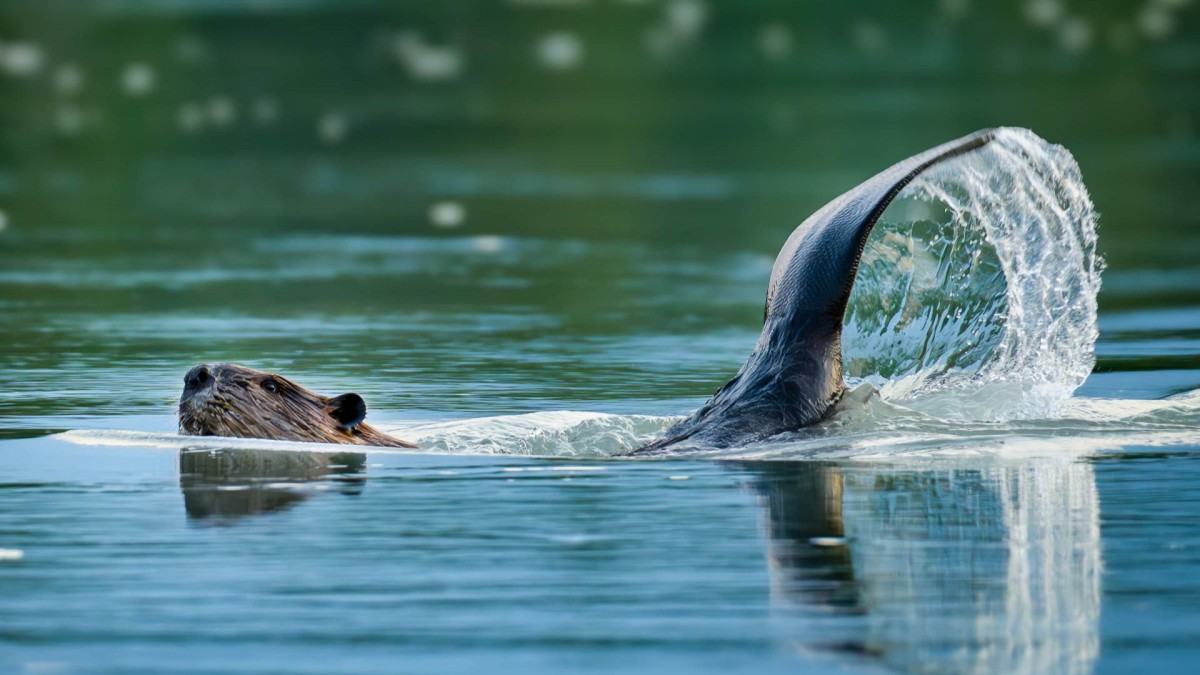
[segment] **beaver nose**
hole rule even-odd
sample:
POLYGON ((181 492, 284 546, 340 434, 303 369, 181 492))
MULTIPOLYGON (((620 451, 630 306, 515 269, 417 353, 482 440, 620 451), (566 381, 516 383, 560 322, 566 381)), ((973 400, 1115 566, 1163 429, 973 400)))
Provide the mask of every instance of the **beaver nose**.
POLYGON ((209 383, 213 379, 208 366, 203 364, 190 369, 184 378, 185 386, 185 394, 197 391, 209 383))

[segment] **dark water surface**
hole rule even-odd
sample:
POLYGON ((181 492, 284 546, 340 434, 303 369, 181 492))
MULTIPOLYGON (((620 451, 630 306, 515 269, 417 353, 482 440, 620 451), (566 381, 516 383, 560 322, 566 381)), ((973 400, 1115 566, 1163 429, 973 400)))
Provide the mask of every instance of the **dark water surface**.
POLYGON ((1123 408, 1200 389, 1199 24, 1194 6, 1167 10, 1168 30, 1122 3, 1097 3, 1041 25, 1034 10, 945 1, 914 10, 890 3, 782 10, 767 2, 489 3, 266 3, 250 12, 219 2, 100 3, 82 12, 55 2, 0 6, 0 43, 36 45, 40 66, 4 50, 0 97, 0 670, 15 672, 510 672, 730 672, 1188 672, 1200 657, 1200 457, 1194 415, 1181 417, 1170 444, 1152 435, 1095 449, 1078 423, 992 439, 1019 452, 901 453, 882 433, 870 456, 773 462, 568 460, 478 454, 343 453, 240 443, 196 445, 169 438, 183 373, 197 362, 233 361, 282 372, 323 393, 360 392, 374 421, 401 426, 551 410, 665 416, 689 412, 738 368, 756 340, 772 258, 795 224, 827 200, 896 160, 982 126, 1024 125, 1074 153, 1100 216, 1100 249, 1106 260, 1095 371, 1077 394, 1123 408))

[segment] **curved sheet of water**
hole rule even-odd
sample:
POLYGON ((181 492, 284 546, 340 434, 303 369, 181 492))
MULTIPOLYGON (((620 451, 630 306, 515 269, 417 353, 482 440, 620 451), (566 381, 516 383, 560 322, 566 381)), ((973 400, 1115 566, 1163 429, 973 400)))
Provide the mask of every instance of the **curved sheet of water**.
POLYGON ((1096 217, 1076 161, 1065 148, 1050 144, 1026 129, 1002 129, 988 146, 930 169, 904 191, 876 228, 867 244, 846 317, 842 344, 848 378, 877 385, 884 399, 945 419, 992 421, 1046 416, 1067 400, 1092 371, 1097 330, 1097 303, 1102 263, 1096 252, 1096 217))

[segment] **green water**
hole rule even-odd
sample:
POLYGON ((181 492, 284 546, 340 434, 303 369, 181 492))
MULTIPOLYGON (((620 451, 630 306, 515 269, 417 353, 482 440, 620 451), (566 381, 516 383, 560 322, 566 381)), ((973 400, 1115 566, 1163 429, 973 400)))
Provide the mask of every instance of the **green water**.
POLYGON ((1036 9, 966 2, 822 4, 784 9, 770 2, 393 3, 161 2, 3 2, 0 15, 0 543, 0 595, 0 669, 21 672, 413 671, 674 671, 1185 672, 1200 650, 1196 413, 1167 413, 1145 434, 1139 404, 1200 389, 1200 88, 1200 15, 1192 5, 1089 3, 1038 26, 1036 9), (580 410, 656 419, 690 412, 736 371, 755 344, 772 258, 794 226, 826 201, 895 161, 975 128, 1023 125, 1074 153, 1100 217, 1099 249, 1108 262, 1101 291, 1097 367, 1077 395, 1111 400, 1100 413, 1001 427, 878 430, 779 462, 552 460, 478 454, 523 450, 554 424, 539 416, 514 430, 475 418, 580 410), (271 448, 196 446, 170 440, 183 373, 195 363, 223 360, 279 371, 323 393, 360 392, 373 421, 411 429, 453 421, 502 439, 488 446, 453 435, 438 455, 369 453, 360 459, 303 455, 281 467, 271 448))

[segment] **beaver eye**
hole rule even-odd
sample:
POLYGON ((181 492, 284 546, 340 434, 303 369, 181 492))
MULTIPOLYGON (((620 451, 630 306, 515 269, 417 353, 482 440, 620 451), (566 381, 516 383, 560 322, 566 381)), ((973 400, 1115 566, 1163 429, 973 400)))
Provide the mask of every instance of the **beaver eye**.
POLYGON ((268 379, 263 381, 261 385, 263 389, 271 393, 277 393, 279 388, 277 382, 272 379, 268 379))

